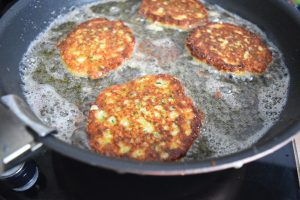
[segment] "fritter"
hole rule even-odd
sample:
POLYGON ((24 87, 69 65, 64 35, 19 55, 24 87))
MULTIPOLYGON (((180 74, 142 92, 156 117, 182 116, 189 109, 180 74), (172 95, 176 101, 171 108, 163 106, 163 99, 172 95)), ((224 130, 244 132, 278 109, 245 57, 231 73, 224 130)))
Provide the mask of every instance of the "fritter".
POLYGON ((121 157, 125 157, 139 160, 156 161, 167 161, 179 159, 184 156, 198 134, 201 124, 201 114, 194 106, 192 100, 184 94, 184 89, 179 81, 170 75, 163 74, 159 75, 147 75, 136 79, 124 84, 116 85, 107 88, 100 93, 94 105, 92 105, 89 114, 87 128, 91 148, 100 153, 108 156, 121 157))
POLYGON ((97 18, 85 22, 79 25, 62 41, 57 45, 60 50, 61 56, 66 65, 68 70, 75 75, 83 77, 88 77, 94 79, 100 78, 104 76, 109 72, 120 66, 124 60, 130 58, 134 49, 135 39, 133 33, 130 28, 125 25, 122 21, 110 21, 104 18, 97 18))
POLYGON ((186 41, 187 48, 192 56, 197 60, 205 63, 215 68, 220 71, 241 75, 248 73, 255 74, 259 74, 264 72, 269 64, 272 60, 272 54, 261 38, 257 35, 244 29, 244 28, 228 23, 211 23, 204 26, 198 27, 191 31, 186 41))
POLYGON ((208 20, 208 15, 205 6, 197 0, 143 0, 139 9, 139 13, 147 19, 151 21, 162 25, 167 27, 174 28, 178 28, 184 30, 190 29, 202 24, 206 23, 208 20))

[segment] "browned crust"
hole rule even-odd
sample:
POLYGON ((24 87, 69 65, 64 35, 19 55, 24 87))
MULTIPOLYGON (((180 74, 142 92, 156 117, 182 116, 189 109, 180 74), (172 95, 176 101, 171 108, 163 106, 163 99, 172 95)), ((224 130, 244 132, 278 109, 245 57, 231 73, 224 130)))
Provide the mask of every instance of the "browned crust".
POLYGON ((139 12, 142 15, 147 19, 154 22, 157 22, 162 25, 168 27, 173 27, 178 28, 184 30, 190 29, 200 25, 205 24, 208 20, 208 15, 205 6, 197 0, 143 0, 140 7, 139 12))
POLYGON ((100 93, 95 103, 98 109, 91 109, 88 120, 87 129, 90 141, 91 148, 100 153, 108 156, 121 157, 125 157, 140 160, 165 161, 176 160, 184 156, 198 135, 201 125, 201 120, 203 116, 195 107, 191 99, 184 95, 184 89, 179 81, 170 75, 162 74, 160 75, 148 75, 134 80, 124 84, 111 86, 100 93), (107 145, 103 141, 104 133, 109 129, 112 136, 107 145), (121 153, 119 144, 120 142, 131 148, 125 153, 121 153), (169 83, 167 88, 157 88, 156 83, 163 82, 169 83), (103 111, 107 114, 105 119, 96 118, 97 114, 95 114, 103 111), (111 114, 115 117, 116 121, 115 125, 108 124, 107 120, 110 119, 111 114), (145 154, 136 157, 135 152, 141 148, 145 154), (146 122, 140 123, 142 118, 153 126, 152 128, 146 122), (124 119, 129 123, 124 126, 124 119), (161 117, 156 117, 158 112, 161 117), (124 105, 128 100, 128 104, 124 105))
POLYGON ((58 45, 62 58, 65 63, 68 70, 75 75, 95 79, 103 77, 109 72, 120 66, 124 60, 130 58, 134 49, 135 39, 132 31, 121 21, 110 21, 104 18, 96 18, 80 24, 62 41, 58 45))
POLYGON ((211 23, 201 27, 198 27, 191 31, 186 41, 186 46, 192 56, 198 60, 214 67, 219 71, 230 72, 240 74, 247 72, 258 74, 263 73, 266 69, 268 65, 272 60, 272 54, 260 37, 255 34, 235 25, 226 23, 221 24, 219 23, 211 23))

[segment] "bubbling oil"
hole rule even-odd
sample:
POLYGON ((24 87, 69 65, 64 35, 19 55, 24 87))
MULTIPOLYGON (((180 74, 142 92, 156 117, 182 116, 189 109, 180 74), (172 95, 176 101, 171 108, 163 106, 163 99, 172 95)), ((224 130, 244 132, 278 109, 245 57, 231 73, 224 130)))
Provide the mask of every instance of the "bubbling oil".
POLYGON ((44 32, 40 33, 38 37, 31 43, 20 64, 20 71, 23 83, 23 90, 29 104, 37 116, 45 123, 60 130, 56 137, 66 142, 74 144, 81 148, 89 148, 84 130, 90 104, 94 102, 99 92, 112 85, 123 83, 144 75, 165 73, 170 74, 179 79, 186 89, 186 94, 193 99, 195 106, 206 115, 198 138, 192 146, 183 160, 199 160, 207 158, 222 156, 237 152, 249 147, 259 140, 277 120, 286 102, 289 83, 289 73, 280 52, 257 26, 217 6, 203 2, 207 7, 210 21, 219 22, 227 22, 241 26, 261 36, 272 52, 273 60, 264 74, 257 76, 250 75, 242 77, 236 77, 218 72, 202 64, 195 63, 184 47, 187 32, 159 27, 144 20, 137 12, 140 2, 136 0, 129 0, 125 1, 102 1, 76 8, 72 7, 68 13, 57 17, 44 32), (122 20, 133 30, 136 40, 135 49, 132 58, 126 61, 121 67, 98 80, 92 80, 73 76, 65 68, 57 48, 57 43, 63 39, 77 25, 87 20, 100 17, 105 17, 111 20, 122 20))

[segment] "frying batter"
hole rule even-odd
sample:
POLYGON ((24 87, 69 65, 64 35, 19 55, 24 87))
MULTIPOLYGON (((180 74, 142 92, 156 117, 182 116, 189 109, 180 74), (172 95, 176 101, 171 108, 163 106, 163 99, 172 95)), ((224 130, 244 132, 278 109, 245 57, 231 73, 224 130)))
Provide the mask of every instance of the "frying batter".
POLYGON ((224 23, 211 23, 204 26, 195 28, 189 35, 186 41, 186 45, 191 55, 197 60, 212 66, 218 70, 224 72, 228 72, 239 75, 245 74, 247 72, 255 74, 263 73, 272 60, 272 54, 260 37, 240 27, 232 24, 224 23))
POLYGON ((172 28, 176 28, 186 30, 197 26, 203 24, 207 22, 208 15, 206 10, 203 4, 196 0, 143 0, 140 8, 139 13, 147 19, 151 21, 162 25, 166 27, 172 28))
POLYGON ((175 160, 184 156, 198 134, 201 124, 201 118, 200 114, 194 106, 192 100, 184 95, 184 89, 179 81, 170 75, 160 74, 162 75, 148 75, 134 80, 124 84, 111 86, 99 94, 95 104, 91 107, 88 120, 87 130, 90 140, 90 145, 95 151, 108 156, 126 157, 141 160, 175 160))
POLYGON ((110 21, 104 18, 97 18, 85 22, 76 27, 63 41, 58 44, 61 54, 61 56, 65 63, 69 71, 75 75, 83 77, 88 77, 94 79, 100 78, 104 76, 109 72, 120 66, 124 60, 130 58, 134 48, 135 40, 132 31, 121 21, 110 21))

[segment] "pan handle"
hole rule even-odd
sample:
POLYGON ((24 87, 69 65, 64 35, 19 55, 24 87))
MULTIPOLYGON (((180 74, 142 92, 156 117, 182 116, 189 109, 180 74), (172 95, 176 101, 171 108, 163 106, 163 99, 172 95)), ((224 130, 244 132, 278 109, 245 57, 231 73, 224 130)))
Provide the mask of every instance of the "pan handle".
POLYGON ((2 105, 0 102, 0 168, 0 174, 6 170, 10 168, 32 156, 42 147, 42 144, 36 141, 35 136, 44 137, 52 133, 56 133, 56 129, 47 126, 40 121, 34 114, 30 109, 28 105, 19 97, 15 95, 8 95, 1 97, 2 105))

